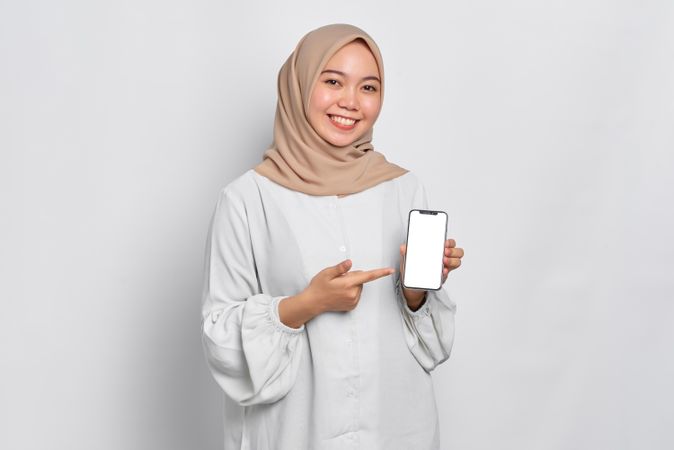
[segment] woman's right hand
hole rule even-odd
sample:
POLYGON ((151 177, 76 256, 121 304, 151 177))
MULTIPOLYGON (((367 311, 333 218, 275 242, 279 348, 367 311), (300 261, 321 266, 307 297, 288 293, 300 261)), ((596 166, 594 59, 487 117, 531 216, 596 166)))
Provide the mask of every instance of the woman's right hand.
POLYGON ((324 269, 314 276, 309 285, 301 295, 304 294, 315 302, 319 313, 330 311, 349 311, 354 309, 358 304, 364 284, 389 275, 395 271, 391 268, 383 268, 366 271, 349 271, 352 266, 352 261, 347 259, 336 265, 324 269))
POLYGON ((346 260, 334 266, 327 267, 316 274, 305 289, 299 294, 282 300, 279 304, 279 319, 286 325, 294 328, 298 328, 312 318, 324 312, 331 311, 349 311, 354 309, 358 304, 364 284, 394 273, 394 268, 383 268, 365 271, 349 271, 352 266, 351 260, 346 260))

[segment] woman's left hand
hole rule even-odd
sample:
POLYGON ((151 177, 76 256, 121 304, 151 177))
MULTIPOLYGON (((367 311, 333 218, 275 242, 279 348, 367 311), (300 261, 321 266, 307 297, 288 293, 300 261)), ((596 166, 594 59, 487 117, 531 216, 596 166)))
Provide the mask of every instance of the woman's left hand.
MULTIPOLYGON (((450 272, 461 266, 461 259, 464 255, 464 249, 456 247, 456 241, 453 239, 446 239, 445 243, 443 263, 442 282, 444 284, 450 272)), ((407 301, 409 307, 414 310, 418 309, 422 304, 425 297, 426 291, 422 290, 412 290, 403 288, 403 293, 407 301)), ((400 253, 401 257, 400 262, 400 267, 401 277, 404 275, 404 265, 403 263, 406 251, 406 245, 402 244, 400 247, 400 253)))
POLYGON ((446 239, 445 244, 443 263, 443 277, 442 279, 443 285, 446 280, 448 276, 449 272, 456 269, 460 267, 461 263, 461 259, 464 255, 464 249, 456 247, 456 241, 453 239, 446 239))

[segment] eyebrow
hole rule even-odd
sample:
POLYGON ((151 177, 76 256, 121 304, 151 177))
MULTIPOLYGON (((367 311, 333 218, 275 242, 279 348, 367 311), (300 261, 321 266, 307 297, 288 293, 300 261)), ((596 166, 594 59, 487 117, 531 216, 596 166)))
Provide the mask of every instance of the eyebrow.
MULTIPOLYGON (((343 72, 335 70, 329 69, 327 69, 323 71, 322 70, 321 74, 328 73, 332 73, 340 75, 344 77, 348 76, 343 72)), ((362 78, 362 80, 360 81, 373 80, 377 81, 381 83, 380 79, 378 77, 374 76, 369 76, 362 78)))

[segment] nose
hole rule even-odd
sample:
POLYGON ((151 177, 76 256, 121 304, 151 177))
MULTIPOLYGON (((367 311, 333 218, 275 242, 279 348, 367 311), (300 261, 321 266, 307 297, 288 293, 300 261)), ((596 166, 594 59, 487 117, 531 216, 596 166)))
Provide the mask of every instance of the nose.
POLYGON ((357 92, 353 89, 344 89, 340 98, 338 102, 338 106, 349 110, 356 111, 359 109, 359 104, 357 92))

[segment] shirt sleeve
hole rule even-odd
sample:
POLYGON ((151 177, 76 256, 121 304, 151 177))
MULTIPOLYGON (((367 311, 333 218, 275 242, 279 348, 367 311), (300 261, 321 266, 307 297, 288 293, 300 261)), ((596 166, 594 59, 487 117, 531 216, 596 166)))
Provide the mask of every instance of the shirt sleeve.
MULTIPOLYGON (((401 312, 406 342, 409 349, 415 358, 424 369, 429 372, 449 358, 454 339, 456 304, 451 300, 447 290, 447 282, 437 291, 427 291, 424 304, 417 311, 412 311, 408 306, 403 294, 399 272, 396 279, 396 294, 401 312)), ((414 183, 409 186, 405 186, 401 191, 401 211, 405 234, 407 229, 408 214, 410 209, 428 209, 428 199, 423 185, 414 178, 414 183)))
POLYGON ((304 326, 297 329, 286 326, 278 318, 278 303, 287 296, 262 293, 257 275, 246 211, 244 202, 225 188, 221 193, 212 218, 207 241, 204 266, 204 280, 202 296, 202 340, 208 363, 215 380, 229 397, 244 406, 249 405, 275 402, 287 394, 295 382, 302 355, 304 326))

